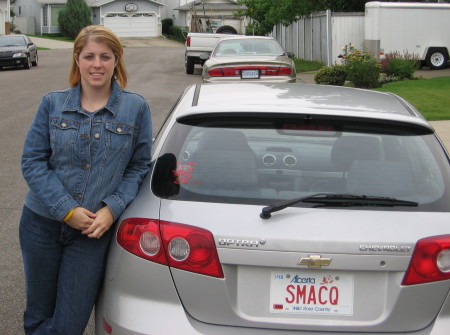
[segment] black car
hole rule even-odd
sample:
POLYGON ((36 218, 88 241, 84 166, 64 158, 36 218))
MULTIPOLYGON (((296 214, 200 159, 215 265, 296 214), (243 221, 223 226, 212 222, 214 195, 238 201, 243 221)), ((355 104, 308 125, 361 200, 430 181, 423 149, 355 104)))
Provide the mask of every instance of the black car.
POLYGON ((38 66, 38 54, 36 46, 27 35, 6 35, 4 36, 0 36, 0 69, 7 67, 13 67, 22 66, 27 69, 29 69, 33 66, 38 66))

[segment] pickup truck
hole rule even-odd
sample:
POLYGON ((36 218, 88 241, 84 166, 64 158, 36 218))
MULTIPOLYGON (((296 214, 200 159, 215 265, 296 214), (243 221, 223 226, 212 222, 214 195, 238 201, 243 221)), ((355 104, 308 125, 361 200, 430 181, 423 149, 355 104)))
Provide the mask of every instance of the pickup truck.
POLYGON ((229 37, 231 34, 209 33, 196 33, 190 32, 187 36, 185 44, 186 45, 185 56, 185 65, 187 74, 194 74, 194 68, 196 63, 202 65, 206 61, 200 59, 199 56, 204 53, 211 53, 214 47, 219 40, 224 37, 229 37))

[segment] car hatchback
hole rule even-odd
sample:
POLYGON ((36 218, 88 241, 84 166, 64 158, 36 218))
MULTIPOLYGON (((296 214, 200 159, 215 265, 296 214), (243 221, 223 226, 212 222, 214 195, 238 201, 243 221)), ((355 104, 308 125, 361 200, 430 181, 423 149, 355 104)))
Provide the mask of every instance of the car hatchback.
POLYGON ((450 323, 450 174, 449 157, 430 124, 406 101, 393 94, 339 87, 299 84, 270 84, 236 83, 232 84, 199 84, 186 89, 167 118, 154 143, 152 168, 135 199, 119 220, 111 245, 103 289, 96 307, 97 334, 371 334, 447 334, 450 323))

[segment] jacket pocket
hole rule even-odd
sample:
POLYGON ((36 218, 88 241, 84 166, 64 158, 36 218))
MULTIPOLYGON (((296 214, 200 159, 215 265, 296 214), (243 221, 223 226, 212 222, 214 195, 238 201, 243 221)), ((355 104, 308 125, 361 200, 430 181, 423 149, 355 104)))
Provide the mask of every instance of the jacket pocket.
POLYGON ((55 118, 50 120, 51 124, 50 135, 51 147, 62 147, 73 146, 76 140, 77 134, 79 127, 79 123, 75 121, 67 119, 61 118, 55 118))
POLYGON ((106 147, 116 151, 126 151, 130 145, 132 138, 134 128, 130 124, 117 122, 106 122, 105 127, 106 125, 106 147))

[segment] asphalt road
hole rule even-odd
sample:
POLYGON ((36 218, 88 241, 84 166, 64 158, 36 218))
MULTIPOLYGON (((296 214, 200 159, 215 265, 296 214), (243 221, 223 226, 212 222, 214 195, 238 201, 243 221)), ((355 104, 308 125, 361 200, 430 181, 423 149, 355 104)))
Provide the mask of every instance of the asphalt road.
MULTIPOLYGON (((0 213, 0 335, 15 335, 22 334, 22 317, 25 304, 24 293, 23 269, 18 237, 18 224, 27 187, 22 177, 20 169, 20 159, 25 135, 42 96, 52 90, 68 88, 67 80, 70 67, 71 49, 39 50, 39 65, 28 70, 18 69, 0 71, 0 213)), ((185 74, 184 63, 184 45, 173 42, 145 47, 130 46, 125 48, 125 59, 129 74, 129 82, 127 88, 142 95, 150 101, 154 132, 158 129, 177 98, 189 84, 201 82, 200 67, 193 76, 185 74)), ((84 335, 94 335, 93 322, 91 321, 84 335)))

